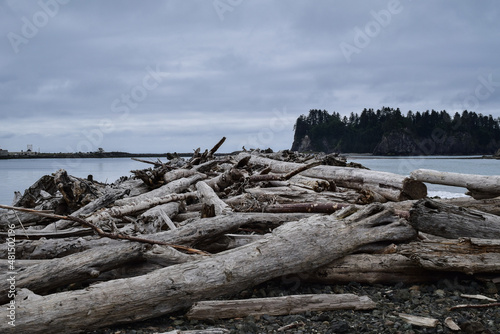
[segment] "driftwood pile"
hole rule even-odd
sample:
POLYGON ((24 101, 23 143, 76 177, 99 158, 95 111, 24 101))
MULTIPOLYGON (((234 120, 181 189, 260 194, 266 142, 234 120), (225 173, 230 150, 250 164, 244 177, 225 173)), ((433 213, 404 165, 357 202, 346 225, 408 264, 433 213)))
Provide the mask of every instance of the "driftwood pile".
POLYGON ((309 155, 286 151, 275 153, 261 151, 241 152, 225 156, 215 156, 224 138, 215 147, 200 154, 199 148, 189 160, 171 154, 168 162, 152 162, 152 168, 134 171, 135 178, 124 177, 110 185, 70 176, 64 170, 42 177, 10 206, 3 205, 0 214, 1 235, 4 241, 0 247, 1 259, 9 259, 15 238, 15 261, 2 260, 3 275, 0 279, 0 301, 4 310, 15 305, 14 323, 0 322, 0 332, 5 333, 15 323, 15 333, 41 333, 80 332, 120 323, 129 323, 192 308, 186 315, 194 319, 236 317, 252 314, 278 314, 339 308, 366 309, 377 307, 368 297, 351 295, 303 295, 261 300, 213 301, 276 278, 295 273, 301 280, 328 283, 352 282, 415 282, 437 279, 441 273, 458 272, 494 279, 500 274, 500 177, 476 179, 472 176, 446 174, 446 184, 458 182, 469 189, 475 198, 452 200, 428 199, 424 182, 439 182, 444 178, 432 171, 418 170, 408 177, 369 170, 333 155, 309 155), (10 294, 14 286, 18 294, 10 294))

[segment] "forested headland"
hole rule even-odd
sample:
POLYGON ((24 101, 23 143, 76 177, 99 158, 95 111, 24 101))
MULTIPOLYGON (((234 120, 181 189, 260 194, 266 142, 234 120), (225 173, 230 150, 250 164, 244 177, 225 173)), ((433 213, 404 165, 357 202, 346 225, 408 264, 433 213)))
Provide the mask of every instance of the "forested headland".
POLYGON ((424 112, 418 112, 408 111, 405 115, 398 109, 383 107, 377 110, 365 108, 360 115, 351 112, 350 116, 342 116, 337 112, 330 113, 325 110, 312 109, 307 116, 302 114, 297 120, 294 129, 294 141, 291 150, 298 151, 332 152, 347 153, 372 153, 376 155, 469 155, 473 154, 486 155, 494 154, 500 147, 500 118, 495 118, 466 110, 452 115, 445 111, 428 110, 424 112))

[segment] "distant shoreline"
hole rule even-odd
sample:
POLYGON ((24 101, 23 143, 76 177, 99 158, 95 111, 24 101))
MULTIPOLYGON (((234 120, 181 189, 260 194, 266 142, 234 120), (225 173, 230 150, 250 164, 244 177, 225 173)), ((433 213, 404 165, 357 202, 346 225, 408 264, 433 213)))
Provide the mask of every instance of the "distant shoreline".
MULTIPOLYGON (((94 158, 129 158, 138 157, 136 158, 145 157, 165 157, 169 154, 165 153, 139 153, 117 152, 94 152, 90 153, 41 153, 19 154, 14 154, 4 155, 0 156, 0 159, 64 159, 66 158, 71 159, 94 158)), ((192 153, 175 153, 179 156, 183 157, 192 156, 192 153)))

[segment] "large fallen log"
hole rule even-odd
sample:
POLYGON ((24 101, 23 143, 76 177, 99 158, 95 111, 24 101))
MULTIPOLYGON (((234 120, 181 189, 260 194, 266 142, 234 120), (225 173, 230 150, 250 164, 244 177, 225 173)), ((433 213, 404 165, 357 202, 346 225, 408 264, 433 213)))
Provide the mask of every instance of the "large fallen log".
MULTIPOLYGON (((424 198, 427 194, 427 189, 424 183, 401 175, 390 173, 357 168, 320 165, 306 170, 300 174, 304 176, 332 181, 338 186, 360 190, 366 189, 382 195, 389 200, 393 201, 397 201, 409 199, 417 199, 424 198)), ((269 166, 273 172, 280 173, 288 173, 305 165, 302 164, 280 161, 246 153, 240 153, 237 157, 242 158, 250 156, 250 162, 269 166)))
POLYGON ((416 202, 410 212, 410 222, 414 228, 420 231, 442 237, 451 239, 463 237, 470 237, 492 239, 500 239, 500 216, 495 215, 471 209, 468 209, 427 199, 416 202))
POLYGON ((410 174, 412 178, 419 181, 438 184, 460 187, 467 188, 471 196, 476 199, 483 199, 492 198, 500 196, 500 176, 490 176, 484 175, 466 174, 447 172, 443 172, 425 169, 419 169, 414 171, 410 174))
MULTIPOLYGON (((16 299, 16 333, 66 333, 86 331, 113 324, 131 322, 155 317, 188 307, 197 301, 235 293, 273 278, 288 274, 312 270, 350 253, 362 245, 389 240, 407 240, 416 236, 415 231, 403 220, 377 205, 371 205, 347 218, 341 220, 333 216, 314 216, 300 221, 288 223, 276 229, 263 239, 235 249, 216 254, 205 259, 167 267, 143 276, 100 283, 83 290, 63 292, 41 297, 22 299, 16 299)), ((6 332, 10 325, 5 321, 0 324, 0 331, 6 332)))

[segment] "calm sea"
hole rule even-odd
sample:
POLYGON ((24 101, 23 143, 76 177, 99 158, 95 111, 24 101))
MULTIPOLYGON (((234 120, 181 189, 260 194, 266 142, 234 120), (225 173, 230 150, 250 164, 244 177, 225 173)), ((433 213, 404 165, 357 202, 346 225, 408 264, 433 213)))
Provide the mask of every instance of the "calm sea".
MULTIPOLYGON (((48 174, 50 175, 60 169, 65 169, 71 175, 83 178, 87 178, 89 174, 93 175, 94 180, 106 183, 112 183, 122 176, 128 176, 132 175, 131 170, 143 169, 152 167, 152 165, 136 161, 129 158, 107 158, 97 159, 90 158, 86 159, 0 159, 0 204, 11 205, 14 197, 14 191, 19 191, 22 193, 41 177, 48 174)), ((141 158, 145 160, 157 161, 157 158, 141 158)))
MULTIPOLYGON (((50 174, 62 168, 68 171, 70 175, 86 178, 91 173, 96 181, 111 183, 122 176, 129 176, 131 170, 149 168, 151 165, 135 161, 129 158, 106 158, 104 159, 22 159, 0 160, 0 204, 11 205, 14 195, 14 190, 23 192, 43 175, 50 174)), ((383 171, 406 175, 416 169, 422 168, 462 173, 489 175, 500 175, 500 160, 482 159, 470 159, 470 157, 393 157, 389 158, 385 157, 359 156, 354 155, 348 157, 348 161, 358 162, 373 170, 383 171)), ((428 184, 429 196, 452 197, 464 196, 466 189, 428 184)), ((150 158, 152 162, 158 158, 150 158)))

